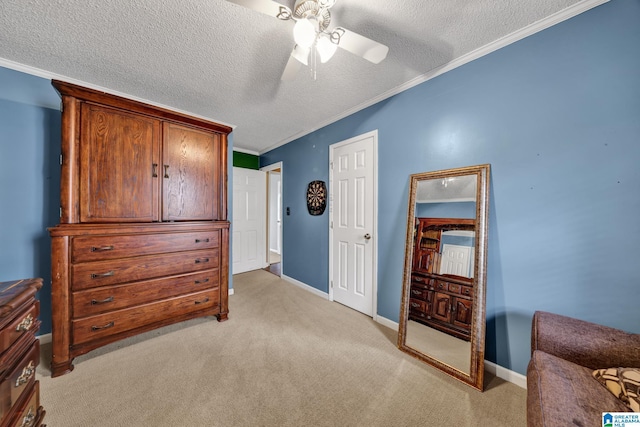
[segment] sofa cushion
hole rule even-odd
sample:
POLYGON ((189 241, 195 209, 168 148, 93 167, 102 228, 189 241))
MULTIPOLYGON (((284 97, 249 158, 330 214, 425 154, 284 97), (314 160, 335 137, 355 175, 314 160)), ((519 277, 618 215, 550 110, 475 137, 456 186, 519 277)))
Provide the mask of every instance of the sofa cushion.
POLYGON ((593 374, 594 378, 607 388, 612 394, 624 402, 633 412, 640 412, 640 398, 639 394, 640 384, 640 368, 610 368, 594 370, 593 374))
POLYGON ((576 364, 536 349, 533 354, 527 370, 527 426, 560 426, 565 425, 587 427, 592 426, 602 427, 602 412, 628 412, 630 408, 599 384, 592 374, 593 370, 576 364))

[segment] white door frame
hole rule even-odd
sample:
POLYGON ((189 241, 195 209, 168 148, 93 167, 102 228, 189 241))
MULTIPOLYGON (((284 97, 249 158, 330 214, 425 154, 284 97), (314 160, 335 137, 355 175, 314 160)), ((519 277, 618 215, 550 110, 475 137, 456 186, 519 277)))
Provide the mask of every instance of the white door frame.
MULTIPOLYGON (((260 168, 260 170, 266 172, 267 176, 267 186, 266 190, 268 196, 270 175, 269 172, 280 168, 281 188, 281 196, 284 201, 284 177, 283 162, 281 161, 260 168)), ((281 275, 284 275, 284 248, 283 233, 284 225, 283 204, 281 204, 281 209, 280 216, 282 219, 279 238, 281 243, 281 258, 280 267, 281 275)), ((268 261, 269 253, 269 211, 268 207, 269 201, 269 197, 267 197, 267 211, 265 220, 267 224, 267 235, 265 248, 267 259, 268 261)))
POLYGON ((378 129, 356 136, 329 146, 329 241, 329 278, 328 289, 329 301, 334 301, 333 294, 333 288, 331 285, 334 269, 333 243, 334 239, 334 234, 332 226, 333 222, 333 197, 334 193, 333 184, 333 174, 331 165, 334 155, 334 149, 357 141, 371 137, 373 138, 373 202, 374 206, 373 217, 373 236, 371 240, 373 256, 372 287, 372 319, 377 322, 377 281, 378 257, 378 211, 378 129))

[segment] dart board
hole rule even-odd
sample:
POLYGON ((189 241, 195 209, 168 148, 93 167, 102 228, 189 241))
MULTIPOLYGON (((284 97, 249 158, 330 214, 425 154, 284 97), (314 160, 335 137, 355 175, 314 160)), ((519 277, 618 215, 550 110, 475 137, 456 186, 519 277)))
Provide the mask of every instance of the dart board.
POLYGON ((324 181, 317 180, 309 183, 307 190, 307 204, 308 210, 311 215, 322 215, 325 210, 326 206, 327 194, 327 189, 324 181))

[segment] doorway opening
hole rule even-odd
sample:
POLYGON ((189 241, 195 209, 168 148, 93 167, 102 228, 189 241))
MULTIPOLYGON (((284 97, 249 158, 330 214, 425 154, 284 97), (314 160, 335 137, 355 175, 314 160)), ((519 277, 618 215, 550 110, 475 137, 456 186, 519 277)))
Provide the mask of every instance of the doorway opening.
POLYGON ((267 266, 265 270, 270 272, 278 276, 282 276, 282 252, 282 228, 283 223, 282 218, 282 161, 262 168, 261 170, 266 172, 267 200, 266 216, 267 226, 266 252, 267 266))

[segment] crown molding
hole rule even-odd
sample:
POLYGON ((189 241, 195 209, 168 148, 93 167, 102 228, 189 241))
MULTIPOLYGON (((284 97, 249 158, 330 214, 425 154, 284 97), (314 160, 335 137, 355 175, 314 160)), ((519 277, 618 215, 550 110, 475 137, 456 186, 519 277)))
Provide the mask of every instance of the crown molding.
POLYGON ((260 153, 256 151, 242 148, 234 146, 233 149, 233 151, 239 152, 252 155, 259 156, 260 153))
POLYGON ((293 141, 360 111, 445 73, 491 53, 525 38, 551 27, 610 1, 611 0, 584 0, 556 13, 472 51, 453 60, 441 66, 377 96, 325 121, 313 128, 295 134, 261 151, 262 154, 293 141))

